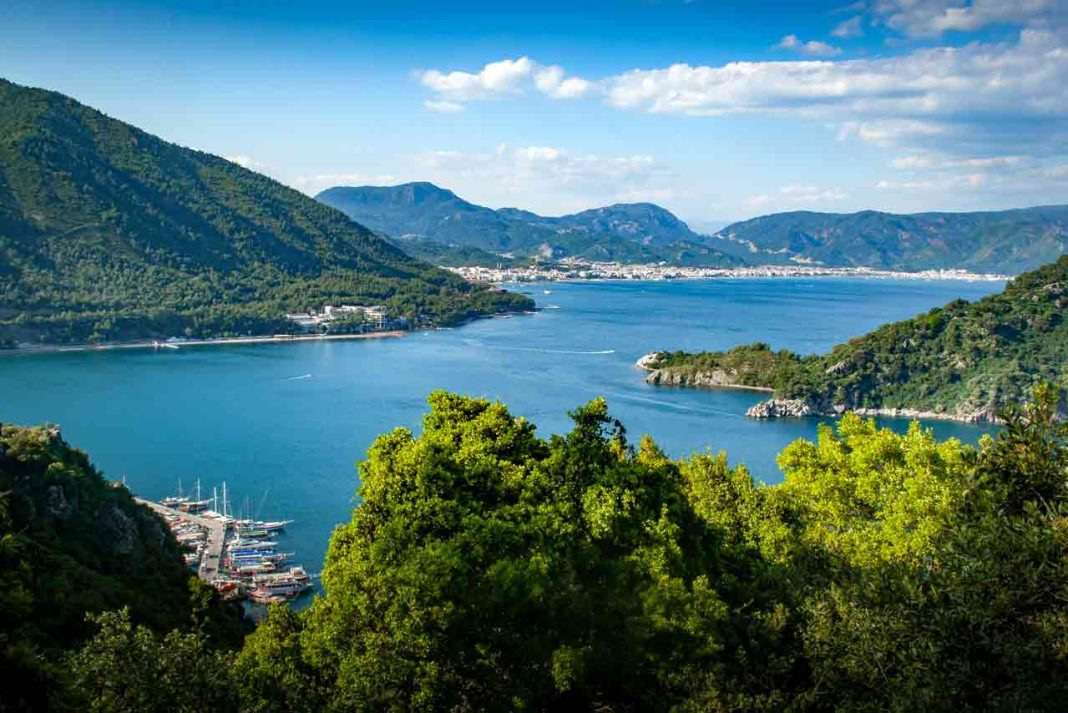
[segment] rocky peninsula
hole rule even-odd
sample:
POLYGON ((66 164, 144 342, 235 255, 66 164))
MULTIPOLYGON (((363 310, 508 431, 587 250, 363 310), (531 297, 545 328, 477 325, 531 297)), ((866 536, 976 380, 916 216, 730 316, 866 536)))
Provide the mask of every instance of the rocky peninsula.
MULTIPOLYGON (((1002 292, 971 303, 960 299, 908 320, 889 324, 835 347, 823 355, 798 355, 787 350, 775 351, 762 342, 721 352, 656 352, 643 356, 637 365, 650 372, 645 379, 649 384, 710 388, 744 388, 771 391, 773 397, 748 409, 752 418, 835 416, 849 410, 867 416, 949 420, 971 423, 998 422, 1004 408, 1023 402, 1038 383, 1063 384, 1068 355, 1068 257, 1013 279, 1002 292)), ((1068 405, 1062 403, 1062 414, 1068 414, 1068 405)))

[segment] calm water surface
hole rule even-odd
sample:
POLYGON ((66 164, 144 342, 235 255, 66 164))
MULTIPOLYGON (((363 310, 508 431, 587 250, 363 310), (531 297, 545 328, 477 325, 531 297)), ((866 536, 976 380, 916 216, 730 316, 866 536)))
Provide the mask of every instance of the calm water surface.
MULTIPOLYGON (((758 340, 804 353, 817 352, 888 321, 904 318, 959 297, 971 300, 1002 289, 1002 283, 935 282, 824 278, 574 283, 517 286, 535 298, 542 310, 535 315, 480 321, 458 329, 415 334, 399 339, 0 357, 0 421, 29 424, 47 421, 60 424, 68 441, 86 451, 110 479, 124 478, 133 492, 154 499, 173 493, 180 477, 188 489, 198 477, 207 491, 226 480, 236 506, 247 501, 259 517, 295 517, 286 539, 311 571, 318 571, 333 526, 349 518, 358 481, 354 465, 377 435, 399 425, 417 429, 428 392, 439 388, 501 400, 538 425, 543 436, 568 430, 566 411, 602 394, 633 437, 649 432, 673 456, 721 448, 767 483, 781 479, 774 455, 794 438, 815 436, 818 420, 753 421, 744 417, 745 409, 763 397, 754 393, 648 387, 633 364, 642 354, 659 349, 721 349, 758 340)), ((936 433, 974 441, 982 431, 961 424, 933 423, 936 433)), ((892 428, 905 428, 905 422, 886 421, 892 428)))

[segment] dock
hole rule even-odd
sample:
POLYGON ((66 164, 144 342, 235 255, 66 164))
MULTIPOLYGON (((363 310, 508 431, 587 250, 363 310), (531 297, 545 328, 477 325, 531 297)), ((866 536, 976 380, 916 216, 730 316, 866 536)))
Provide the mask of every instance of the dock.
POLYGON ((226 541, 230 525, 219 520, 200 516, 162 505, 158 503, 134 497, 136 501, 163 515, 173 515, 189 521, 207 529, 208 535, 203 554, 200 559, 198 570, 198 576, 205 581, 211 582, 219 578, 220 574, 219 569, 224 545, 226 541))

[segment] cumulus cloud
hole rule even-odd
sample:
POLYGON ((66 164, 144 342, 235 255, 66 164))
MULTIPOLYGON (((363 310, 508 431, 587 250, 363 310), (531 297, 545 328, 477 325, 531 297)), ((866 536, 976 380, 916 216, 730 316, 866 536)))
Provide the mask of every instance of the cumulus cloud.
POLYGON ((593 87, 592 83, 584 79, 576 77, 566 77, 564 69, 557 65, 537 69, 534 74, 534 81, 536 89, 554 99, 569 99, 582 97, 589 93, 593 87))
POLYGON ((478 72, 429 70, 416 73, 420 83, 436 95, 435 99, 424 102, 424 106, 433 111, 452 113, 462 110, 464 102, 505 98, 521 94, 530 87, 554 99, 573 99, 587 95, 593 88, 592 82, 578 77, 568 77, 564 69, 557 65, 541 65, 526 56, 515 59, 506 59, 486 64, 478 72))
POLYGON ((840 49, 822 41, 817 41, 813 40, 805 42, 801 41, 796 35, 790 34, 783 37, 781 41, 776 45, 777 48, 792 51, 805 56, 819 56, 824 57, 835 56, 841 53, 840 49))
POLYGON ((486 64, 478 73, 460 71, 442 72, 435 69, 419 73, 420 82, 446 100, 452 102, 458 102, 484 99, 519 93, 524 82, 533 72, 534 62, 525 56, 517 59, 507 59, 486 64))
POLYGON ((736 62, 716 67, 678 64, 663 69, 632 70, 607 81, 607 102, 617 108, 669 114, 712 115, 747 113, 769 113, 838 123, 841 137, 855 136, 877 144, 898 144, 935 136, 939 142, 952 142, 956 137, 1003 142, 1046 142, 1068 114, 1068 54, 1062 33, 1039 30, 1023 30, 1017 41, 1001 43, 973 43, 960 47, 924 48, 901 56, 840 61, 736 62), (1013 122, 1028 127, 1023 131, 1004 131, 1013 122))
POLYGON ((874 13, 889 27, 911 37, 937 37, 948 31, 970 32, 994 25, 1041 25, 1053 22, 1063 23, 1068 7, 1064 0, 959 0, 877 0, 872 7, 874 13))

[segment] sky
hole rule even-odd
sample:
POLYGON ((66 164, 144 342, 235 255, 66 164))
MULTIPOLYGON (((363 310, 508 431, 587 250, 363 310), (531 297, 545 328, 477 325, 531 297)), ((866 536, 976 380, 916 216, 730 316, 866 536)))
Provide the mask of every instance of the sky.
POLYGON ((18 83, 56 90, 180 145, 218 154, 310 194, 334 185, 387 185, 416 180, 432 181, 475 203, 557 215, 616 202, 656 202, 701 230, 752 216, 788 210, 851 211, 989 210, 1068 202, 1068 0, 898 0, 750 2, 699 0, 484 2, 424 0, 361 2, 0 0, 0 76, 18 83))

